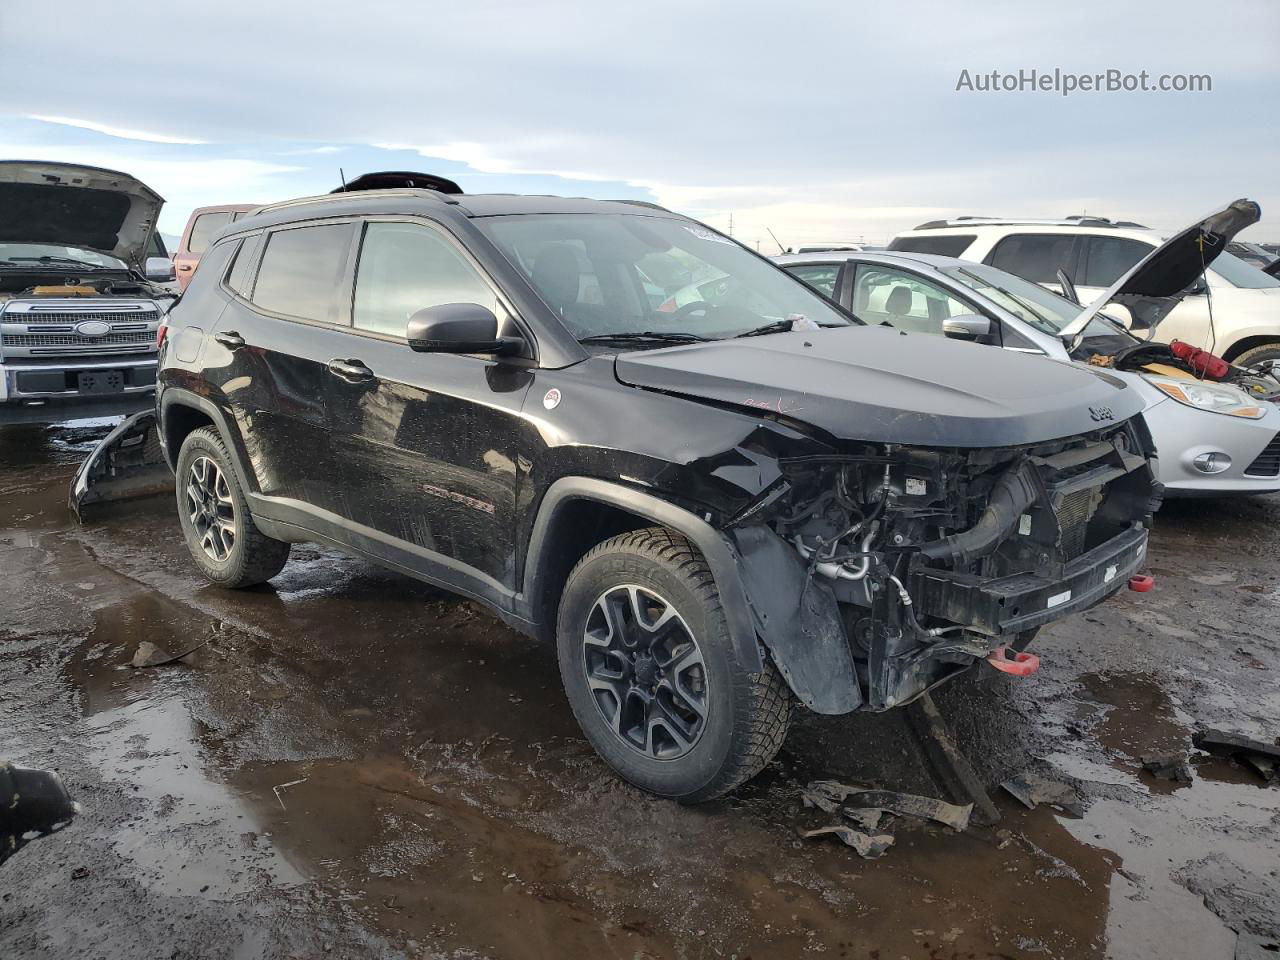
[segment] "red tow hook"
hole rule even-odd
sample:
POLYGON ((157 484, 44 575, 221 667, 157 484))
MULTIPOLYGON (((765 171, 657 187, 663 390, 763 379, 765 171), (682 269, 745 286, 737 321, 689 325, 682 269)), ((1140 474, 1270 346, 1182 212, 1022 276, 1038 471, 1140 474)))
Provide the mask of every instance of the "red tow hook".
POLYGON ((1024 677, 1029 676, 1037 671, 1040 665, 1040 660, 1037 655, 1023 651, 1010 653, 1008 647, 1002 646, 992 651, 987 658, 987 662, 996 669, 1015 676, 1024 677))
POLYGON ((1144 575, 1138 574, 1130 577, 1128 583, 1129 589, 1135 592, 1148 592, 1152 590, 1154 586, 1154 577, 1150 575, 1144 575))

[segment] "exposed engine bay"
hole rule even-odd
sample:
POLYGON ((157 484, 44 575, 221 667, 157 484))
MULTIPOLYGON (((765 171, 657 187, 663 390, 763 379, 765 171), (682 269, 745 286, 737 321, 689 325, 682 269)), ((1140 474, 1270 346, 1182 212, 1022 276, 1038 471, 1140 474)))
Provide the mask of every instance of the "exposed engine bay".
POLYGON ((1152 445, 1140 418, 1090 434, 1027 447, 968 450, 869 446, 856 452, 781 460, 783 480, 729 524, 745 556, 759 556, 774 539, 793 550, 801 573, 800 630, 814 643, 830 642, 832 610, 851 655, 862 702, 829 713, 861 707, 878 711, 904 703, 955 673, 1007 646, 1019 652, 1042 624, 1097 601, 1125 585, 1145 555, 1146 529, 1160 499, 1148 461, 1152 445))
POLYGON ((1280 404, 1280 372, 1275 361, 1268 361, 1254 367, 1246 368, 1232 364, 1202 349, 1175 340, 1168 344, 1151 342, 1134 343, 1114 353, 1095 353, 1087 357, 1089 364, 1096 366, 1194 380, 1200 379, 1234 384, 1255 400, 1280 404))
POLYGON ((122 272, 115 276, 86 275, 80 276, 52 276, 46 271, 35 273, 5 271, 0 273, 0 301, 51 297, 66 298, 97 297, 170 298, 173 294, 152 283, 136 279, 122 272))

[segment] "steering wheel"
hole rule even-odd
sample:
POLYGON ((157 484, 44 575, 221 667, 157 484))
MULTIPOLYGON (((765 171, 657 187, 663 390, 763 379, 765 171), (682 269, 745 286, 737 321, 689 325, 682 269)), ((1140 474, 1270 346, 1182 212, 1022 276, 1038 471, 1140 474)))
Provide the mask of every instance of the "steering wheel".
POLYGON ((669 314, 672 320, 681 319, 692 314, 700 311, 708 314, 717 309, 716 305, 704 300, 698 300, 685 304, 669 314))

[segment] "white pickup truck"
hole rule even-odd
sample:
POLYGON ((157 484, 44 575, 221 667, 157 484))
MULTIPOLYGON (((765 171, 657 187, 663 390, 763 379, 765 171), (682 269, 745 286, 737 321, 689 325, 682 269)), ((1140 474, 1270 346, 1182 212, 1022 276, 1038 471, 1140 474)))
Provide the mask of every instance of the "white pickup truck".
POLYGON ((147 407, 154 392, 157 328, 175 295, 161 285, 172 278, 172 263, 167 258, 147 256, 157 250, 156 222, 164 199, 128 174, 93 167, 36 161, 0 161, 0 423, 135 411, 147 407))

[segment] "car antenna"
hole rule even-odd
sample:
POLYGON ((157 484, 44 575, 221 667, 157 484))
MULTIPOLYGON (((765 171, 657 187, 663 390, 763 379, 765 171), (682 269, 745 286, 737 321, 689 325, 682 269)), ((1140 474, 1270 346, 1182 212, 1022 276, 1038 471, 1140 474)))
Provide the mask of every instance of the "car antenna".
POLYGON ((340 178, 341 179, 343 192, 347 192, 347 183, 345 179, 345 175, 342 167, 339 168, 340 178))
POLYGON ((778 245, 781 254, 785 254, 787 251, 770 228, 766 227, 766 229, 770 234, 774 241, 778 245))

